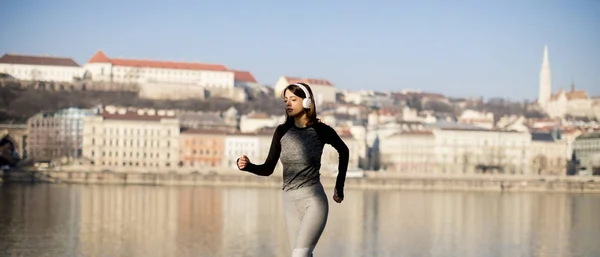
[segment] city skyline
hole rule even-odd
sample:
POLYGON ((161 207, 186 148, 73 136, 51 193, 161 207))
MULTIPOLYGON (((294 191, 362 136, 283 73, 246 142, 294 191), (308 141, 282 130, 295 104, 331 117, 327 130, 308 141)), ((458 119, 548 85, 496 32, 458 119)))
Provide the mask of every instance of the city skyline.
POLYGON ((548 46, 553 94, 560 89, 568 90, 571 83, 593 96, 600 96, 600 50, 600 18, 596 15, 600 9, 600 2, 581 0, 574 3, 552 1, 521 3, 514 1, 481 4, 471 1, 450 4, 437 1, 428 5, 417 3, 389 3, 387 7, 356 3, 340 5, 310 1, 293 4, 291 10, 267 1, 248 3, 234 1, 230 4, 174 2, 167 6, 145 5, 142 11, 136 3, 103 2, 103 5, 70 1, 50 3, 35 1, 8 3, 1 13, 0 22, 11 25, 1 32, 0 52, 36 55, 48 54, 72 58, 83 66, 99 48, 114 57, 178 61, 193 61, 222 64, 232 69, 249 70, 263 84, 273 85, 281 75, 322 78, 332 81, 340 89, 358 90, 367 88, 381 91, 411 89, 442 93, 452 97, 482 96, 486 98, 501 97, 517 100, 537 99, 544 46, 548 46))

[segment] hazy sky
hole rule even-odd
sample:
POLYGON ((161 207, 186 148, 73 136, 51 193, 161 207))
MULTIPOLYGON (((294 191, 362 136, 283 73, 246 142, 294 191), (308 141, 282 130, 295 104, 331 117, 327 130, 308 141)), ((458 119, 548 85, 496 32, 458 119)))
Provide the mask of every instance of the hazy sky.
POLYGON ((44 54, 71 57, 82 65, 100 48, 110 57, 138 58, 179 61, 195 61, 225 64, 228 68, 250 70, 261 83, 274 84, 280 75, 322 78, 330 79, 338 88, 388 90, 417 89, 457 96, 507 97, 513 99, 537 99, 539 75, 544 44, 548 45, 553 78, 553 92, 560 87, 568 88, 573 80, 577 88, 584 89, 593 95, 600 95, 600 0, 518 0, 484 1, 479 0, 401 1, 277 1, 273 0, 235 1, 220 0, 208 1, 79 1, 57 0, 49 1, 4 0, 0 9, 0 52, 11 53, 44 54))

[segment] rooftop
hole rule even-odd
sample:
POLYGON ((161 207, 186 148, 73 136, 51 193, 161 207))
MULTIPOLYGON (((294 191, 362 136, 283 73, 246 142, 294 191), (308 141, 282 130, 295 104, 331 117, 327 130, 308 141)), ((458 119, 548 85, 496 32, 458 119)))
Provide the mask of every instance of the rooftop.
POLYGON ((333 84, 329 81, 325 79, 311 78, 305 78, 293 77, 285 76, 286 81, 287 79, 288 84, 300 83, 301 82, 309 84, 311 86, 315 85, 326 86, 332 86, 333 88, 333 84))
POLYGON ((196 70, 226 71, 230 71, 224 65, 216 64, 210 64, 194 62, 177 62, 167 61, 147 60, 131 59, 113 58, 109 58, 103 51, 99 50, 87 63, 110 63, 116 66, 142 67, 155 68, 173 69, 196 70))
POLYGON ((552 132, 531 132, 531 137, 532 141, 555 142, 558 138, 559 136, 557 133, 556 137, 552 132))
POLYGON ((4 54, 0 59, 0 63, 13 64, 34 65, 53 66, 76 67, 80 67, 80 65, 70 58, 59 57, 47 56, 20 55, 12 54, 4 54))
POLYGON ((251 73, 247 71, 243 71, 233 70, 234 72, 234 77, 235 81, 248 82, 253 83, 257 83, 257 81, 251 73))
POLYGON ((585 133, 577 137, 576 140, 587 139, 595 139, 600 138, 600 132, 593 132, 589 133, 585 133))

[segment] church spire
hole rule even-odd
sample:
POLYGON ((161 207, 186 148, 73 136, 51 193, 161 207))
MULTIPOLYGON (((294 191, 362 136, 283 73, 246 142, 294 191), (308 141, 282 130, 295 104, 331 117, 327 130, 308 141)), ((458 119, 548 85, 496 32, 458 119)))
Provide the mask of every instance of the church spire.
POLYGON ((549 60, 548 53, 548 48, 545 44, 544 48, 542 64, 540 72, 539 85, 539 89, 538 104, 543 108, 545 108, 551 97, 552 92, 551 87, 551 73, 549 60))
POLYGON ((550 69, 550 66, 548 54, 548 48, 546 44, 544 47, 543 58, 542 65, 542 69, 550 69))

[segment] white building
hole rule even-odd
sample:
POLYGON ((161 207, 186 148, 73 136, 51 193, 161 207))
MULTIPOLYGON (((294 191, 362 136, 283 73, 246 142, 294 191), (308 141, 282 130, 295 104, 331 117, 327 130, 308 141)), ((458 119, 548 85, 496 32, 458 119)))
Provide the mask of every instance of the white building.
MULTIPOLYGON (((358 141, 352 137, 352 135, 348 133, 342 133, 338 132, 340 137, 348 147, 350 156, 349 155, 348 170, 353 170, 358 168, 361 157, 361 151, 364 151, 363 142, 358 141)), ((323 150, 321 161, 321 174, 334 173, 338 171, 339 159, 339 153, 330 144, 326 144, 323 150)))
POLYGON ((234 72, 227 69, 224 65, 199 63, 195 62, 179 62, 147 60, 133 59, 111 58, 107 57, 102 51, 98 51, 84 66, 87 72, 87 76, 91 77, 92 81, 100 81, 122 83, 135 83, 139 84, 144 83, 190 84, 208 88, 234 88, 234 72))
POLYGON ((82 158, 83 144, 83 118, 89 116, 95 116, 99 110, 93 109, 68 108, 52 112, 42 112, 33 116, 28 119, 28 135, 27 142, 29 154, 37 161, 46 161, 58 159, 63 157, 77 159, 82 158))
POLYGON ((71 58, 44 56, 35 56, 8 54, 4 54, 0 59, 0 73, 5 73, 19 80, 34 81, 60 82, 65 83, 73 82, 75 78, 81 78, 84 74, 84 69, 71 58))
POLYGON ((435 141, 435 161, 440 168, 439 172, 456 174, 465 173, 478 173, 501 172, 509 174, 526 174, 528 171, 528 151, 531 141, 531 137, 529 133, 512 132, 482 129, 440 128, 433 130, 435 141))
POLYGON ((298 83, 303 82, 309 85, 313 92, 314 100, 319 110, 319 106, 325 103, 336 103, 336 95, 337 91, 333 84, 329 81, 324 79, 302 78, 293 77, 281 76, 275 85, 274 89, 274 93, 275 97, 280 97, 284 89, 290 84, 298 83))
POLYGON ((586 92, 581 90, 576 91, 573 84, 571 86, 571 90, 567 92, 561 89, 556 93, 552 95, 552 78, 548 55, 548 49, 545 45, 539 81, 539 94, 537 102, 540 107, 552 118, 563 118, 568 115, 575 117, 586 117, 591 118, 596 117, 592 108, 593 100, 589 98, 586 92))
POLYGON ((576 90, 572 83, 570 91, 564 91, 561 89, 555 94, 552 95, 549 101, 546 106, 546 111, 551 118, 563 118, 567 115, 575 117, 587 117, 592 118, 596 116, 592 107, 593 105, 593 100, 589 98, 586 92, 582 90, 576 90))
POLYGON ((579 163, 578 168, 578 175, 600 175, 600 132, 594 132, 592 133, 586 133, 581 135, 577 137, 573 144, 573 148, 575 156, 579 163))
POLYGON ((394 173, 418 173, 423 174, 436 172, 438 168, 435 162, 435 142, 433 134, 429 131, 406 131, 396 133, 383 139, 380 144, 381 162, 382 169, 394 173))
POLYGON ((375 92, 371 90, 365 90, 353 91, 345 90, 344 92, 343 90, 344 98, 345 102, 353 104, 360 105, 370 102, 373 98, 375 92))
POLYGON ((239 122, 240 132, 245 133, 253 133, 258 131, 264 128, 272 128, 276 127, 284 122, 286 117, 282 115, 283 116, 272 116, 265 113, 253 112, 246 115, 242 115, 239 122))
POLYGON ((357 105, 346 104, 340 103, 341 104, 336 104, 335 109, 335 113, 341 114, 345 114, 353 116, 358 116, 362 114, 367 112, 367 108, 363 106, 357 105))
POLYGON ((192 99, 196 99, 201 100, 206 98, 206 92, 205 88, 190 84, 181 84, 159 83, 141 83, 137 85, 139 89, 139 97, 146 99, 154 99, 158 100, 163 99, 177 100, 192 99))
POLYGON ((257 164, 261 164, 264 162, 264 158, 260 158, 263 156, 264 148, 261 147, 261 140, 256 135, 238 134, 231 134, 226 136, 224 146, 225 147, 224 152, 225 154, 224 159, 228 168, 237 169, 237 165, 236 160, 243 155, 245 155, 249 158, 252 163, 257 164))
POLYGON ((524 132, 528 132, 529 128, 525 125, 526 119, 524 116, 512 115, 505 115, 500 118, 496 125, 496 128, 504 130, 513 131, 524 132))
POLYGON ((85 159, 89 160, 89 164, 97 169, 117 171, 133 171, 146 172, 150 171, 167 172, 176 168, 179 161, 179 150, 180 132, 179 121, 175 115, 174 111, 170 111, 147 109, 142 109, 135 111, 122 108, 106 107, 104 111, 99 115, 84 118, 83 127, 83 154, 85 159))
POLYGON ((592 107, 594 115, 597 121, 600 121, 600 99, 598 98, 594 99, 593 100, 592 107))
POLYGON ((458 119, 459 122, 465 124, 470 124, 479 127, 487 129, 492 129, 494 126, 494 117, 493 113, 490 112, 484 113, 472 110, 465 110, 458 119))
POLYGON ((531 135, 532 139, 528 154, 529 158, 529 167, 532 174, 543 175, 566 175, 567 169, 567 161, 568 159, 565 153, 567 151, 568 141, 564 139, 559 138, 558 132, 554 133, 550 132, 532 132, 531 135))

